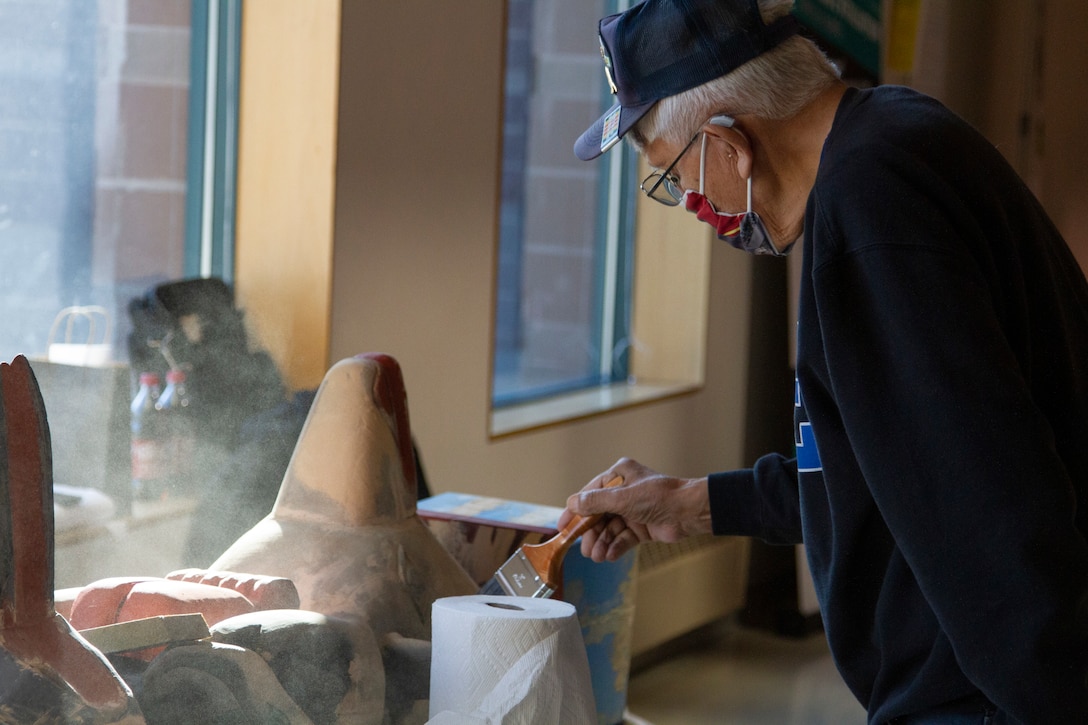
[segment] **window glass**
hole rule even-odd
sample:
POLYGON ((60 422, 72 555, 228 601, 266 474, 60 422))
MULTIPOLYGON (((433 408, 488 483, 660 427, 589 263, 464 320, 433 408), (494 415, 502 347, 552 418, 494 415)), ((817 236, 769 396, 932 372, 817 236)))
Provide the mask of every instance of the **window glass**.
POLYGON ((598 19, 616 9, 615 0, 573 3, 556 0, 508 0, 498 287, 494 341, 493 403, 497 407, 545 396, 552 393, 602 384, 625 378, 630 235, 626 227, 633 170, 629 153, 617 152, 590 164, 577 159, 572 152, 573 141, 612 103, 594 33, 598 19))
MULTIPOLYGON (((104 307, 110 319, 115 353, 123 354, 124 303, 156 281, 182 276, 184 270, 187 134, 189 80, 190 2, 164 2, 113 0, 8 0, 0 3, 0 307, 0 358, 44 353, 53 320, 65 307, 92 305, 104 307)), ((76 329, 81 340, 90 330, 76 329)))

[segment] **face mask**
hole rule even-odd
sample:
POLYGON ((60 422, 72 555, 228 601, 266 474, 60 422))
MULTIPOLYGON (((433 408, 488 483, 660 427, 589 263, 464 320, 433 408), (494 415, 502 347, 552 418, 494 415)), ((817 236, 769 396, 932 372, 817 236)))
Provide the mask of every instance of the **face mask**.
POLYGON ((703 135, 700 157, 700 172, 699 191, 686 190, 683 196, 683 202, 687 210, 696 214, 697 218, 715 228, 718 238, 726 242, 735 248, 749 253, 782 256, 787 255, 792 247, 792 243, 782 251, 776 249, 759 215, 752 210, 752 179, 750 175, 747 182, 747 211, 739 213, 718 212, 703 193, 703 181, 705 174, 706 134, 703 135))

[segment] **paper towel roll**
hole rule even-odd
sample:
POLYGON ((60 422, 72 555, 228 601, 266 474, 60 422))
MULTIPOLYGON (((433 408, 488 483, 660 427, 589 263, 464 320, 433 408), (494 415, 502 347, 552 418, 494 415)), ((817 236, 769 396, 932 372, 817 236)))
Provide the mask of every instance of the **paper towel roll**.
POLYGON ((430 709, 431 724, 484 722, 494 725, 577 725, 597 722, 587 654, 574 606, 558 600, 478 595, 441 598, 432 605, 432 647, 430 709))

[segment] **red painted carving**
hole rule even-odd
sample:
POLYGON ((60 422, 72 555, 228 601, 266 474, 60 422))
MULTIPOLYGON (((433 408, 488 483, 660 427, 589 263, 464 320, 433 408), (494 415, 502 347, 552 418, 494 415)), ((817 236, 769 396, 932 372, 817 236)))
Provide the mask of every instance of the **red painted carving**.
POLYGON ((28 360, 20 356, 10 364, 0 363, 0 538, 0 721, 107 723, 144 723, 127 686, 98 651, 85 642, 54 609, 53 595, 54 573, 53 487, 50 439, 43 402, 28 360))
POLYGON ((435 538, 416 513, 417 486, 405 387, 398 363, 386 354, 367 354, 340 361, 328 371, 311 408, 271 513, 228 548, 210 568, 214 570, 246 571, 288 578, 296 584, 302 609, 361 623, 359 628, 381 644, 387 669, 383 672, 378 661, 374 670, 362 674, 368 681, 380 683, 385 676, 386 721, 401 722, 402 714, 427 697, 428 668, 412 656, 414 644, 428 645, 431 634, 431 605, 440 597, 476 593, 478 586, 435 538))

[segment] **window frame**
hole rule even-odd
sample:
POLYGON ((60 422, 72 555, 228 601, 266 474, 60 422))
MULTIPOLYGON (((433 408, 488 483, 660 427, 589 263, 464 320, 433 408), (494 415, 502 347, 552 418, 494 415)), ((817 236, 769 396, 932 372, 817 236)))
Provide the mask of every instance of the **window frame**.
MULTIPOLYGON (((598 256, 607 261, 596 270, 597 302, 609 301, 613 308, 597 303, 598 316, 595 322, 602 349, 612 350, 612 357, 598 359, 598 375, 576 387, 553 388, 548 394, 497 404, 492 393, 488 424, 489 439, 494 440, 698 392, 704 386, 709 308, 712 233, 693 217, 656 204, 639 193, 638 181, 650 170, 630 144, 619 144, 595 162, 605 166, 598 192, 605 213, 598 216, 598 256)), ((615 100, 606 88, 602 89, 602 114, 615 100)), ((611 11, 621 11, 631 4, 628 0, 615 0, 611 11)))
MULTIPOLYGON (((635 195, 638 190, 636 174, 638 163, 637 154, 624 143, 599 161, 601 178, 597 188, 597 218, 593 246, 594 266, 589 339, 594 342, 586 375, 557 382, 530 386, 507 392, 496 392, 498 340, 500 319, 510 319, 502 310, 496 309, 492 333, 493 352, 490 406, 492 411, 546 401, 557 396, 574 394, 624 382, 628 375, 633 260, 635 195)), ((602 83, 599 113, 604 113, 616 99, 602 83)), ((628 0, 608 0, 605 13, 619 12, 630 4, 628 0)), ((503 241, 502 234, 507 225, 500 223, 500 249, 503 241)), ((497 286, 503 273, 501 267, 495 276, 497 286)), ((496 305, 502 304, 503 296, 496 294, 496 305)), ((509 26, 503 26, 507 35, 505 42, 509 43, 509 26)), ((522 254, 520 248, 515 255, 519 264, 522 254)), ((502 153, 505 158, 507 152, 504 142, 502 153)), ((504 84, 504 97, 509 89, 504 84)), ((522 235, 518 244, 525 243, 522 235)))
POLYGON ((219 277, 230 283, 234 277, 235 217, 237 185, 239 85, 241 65, 242 0, 191 0, 190 89, 187 153, 187 188, 184 263, 184 274, 189 277, 219 277))

